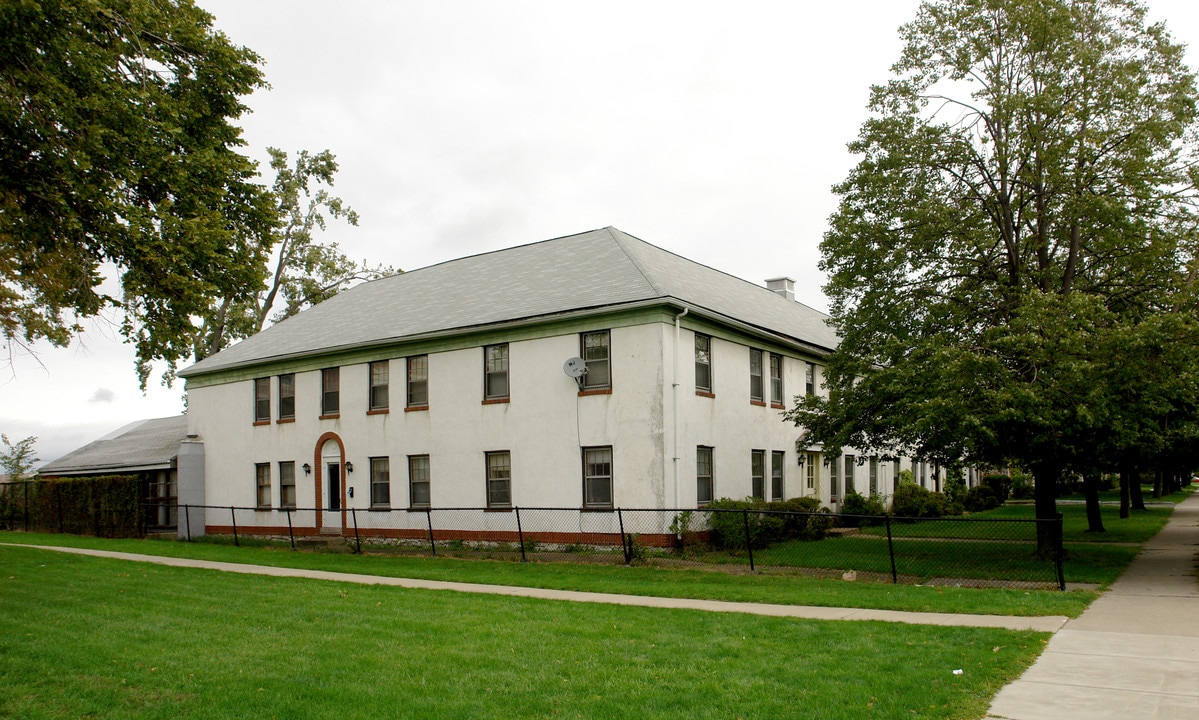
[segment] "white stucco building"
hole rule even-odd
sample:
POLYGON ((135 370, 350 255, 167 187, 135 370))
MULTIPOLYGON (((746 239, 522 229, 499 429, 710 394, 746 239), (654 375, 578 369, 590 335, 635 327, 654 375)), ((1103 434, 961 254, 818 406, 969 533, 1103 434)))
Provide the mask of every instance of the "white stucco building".
MULTIPOLYGON (((443 263, 355 287, 186 369, 189 438, 179 456, 179 503, 260 508, 241 530, 268 529, 289 521, 279 508, 319 509, 290 517, 311 532, 346 532, 346 509, 383 509, 555 507, 596 514, 622 508, 692 509, 716 498, 816 496, 835 505, 851 471, 857 491, 890 493, 897 468, 891 463, 845 457, 827 463, 816 448, 796 448, 800 430, 780 417, 796 395, 820 391, 823 360, 838 342, 824 315, 795 301, 792 281, 782 277, 763 288, 685 259, 611 227, 443 263), (572 358, 582 358, 586 372, 576 379, 563 366, 572 358)), ((418 513, 355 513, 359 528, 384 534, 425 523, 418 513)), ((189 518, 193 529, 226 530, 226 515, 189 518)))

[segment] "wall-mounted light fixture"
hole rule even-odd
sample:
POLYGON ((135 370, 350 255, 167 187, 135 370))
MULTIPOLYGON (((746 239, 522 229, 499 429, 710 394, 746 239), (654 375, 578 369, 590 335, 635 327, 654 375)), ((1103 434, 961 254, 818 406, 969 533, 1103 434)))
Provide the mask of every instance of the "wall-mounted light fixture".
POLYGON ((353 466, 352 462, 346 460, 345 467, 347 473, 352 473, 353 471, 353 466))
POLYGON ((302 466, 305 475, 310 475, 311 473, 311 465, 308 463, 304 463, 302 466))

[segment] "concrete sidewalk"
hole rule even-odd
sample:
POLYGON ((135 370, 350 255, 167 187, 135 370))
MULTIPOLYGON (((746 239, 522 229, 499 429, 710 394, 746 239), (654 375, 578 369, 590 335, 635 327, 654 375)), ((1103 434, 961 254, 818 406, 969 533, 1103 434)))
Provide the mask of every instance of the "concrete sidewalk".
POLYGON ((1019 679, 1002 689, 993 701, 988 717, 1012 720, 1193 720, 1199 717, 1199 582, 1196 565, 1199 554, 1199 492, 1179 504, 1165 528, 1148 543, 1122 576, 1078 618, 1070 621, 1051 640, 1045 652, 1019 679))
POLYGON ((173 566, 282 577, 295 577, 373 585, 397 586, 406 588, 463 592, 659 608, 689 609, 720 612, 736 612, 768 616, 828 620, 867 620, 947 626, 964 626, 1057 632, 1069 620, 1064 616, 1018 617, 1012 616, 911 612, 883 610, 785 605, 629 595, 412 579, 210 561, 77 548, 11 544, 13 546, 173 566))

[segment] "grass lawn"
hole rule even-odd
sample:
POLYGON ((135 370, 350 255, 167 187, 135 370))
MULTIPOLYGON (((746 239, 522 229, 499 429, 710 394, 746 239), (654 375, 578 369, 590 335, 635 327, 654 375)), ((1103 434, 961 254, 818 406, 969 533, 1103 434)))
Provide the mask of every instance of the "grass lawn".
MULTIPOLYGON (((483 561, 388 555, 355 555, 289 551, 286 545, 248 545, 238 548, 220 541, 186 543, 163 540, 115 540, 67 535, 0 532, 0 542, 85 547, 148 554, 386 576, 642 595, 821 606, 1028 616, 1055 615, 1077 617, 1098 594, 1086 591, 950 588, 859 582, 762 573, 716 572, 708 570, 557 563, 483 561)), ((829 548, 841 540, 829 540, 829 548)))
POLYGON ((831 718, 979 718, 993 695, 1030 665, 1049 636, 1040 633, 863 622, 825 622, 694 611, 649 609, 351 585, 322 581, 240 575, 69 555, 26 548, 0 548, 0 716, 30 718, 354 718, 409 717, 764 718, 793 716, 831 718))
MULTIPOLYGON (((1129 518, 1119 519, 1119 507, 1107 505, 1101 506, 1101 516, 1105 529, 1105 533, 1092 533, 1088 531, 1085 505, 1058 503, 1058 509, 1063 515, 1063 539, 1065 543, 1077 542, 1118 543, 1143 543, 1157 534, 1166 523, 1173 511, 1173 506, 1149 506, 1146 510, 1132 512, 1129 518)), ((971 517, 1010 518, 1033 518, 1035 510, 1032 504, 1009 504, 995 509, 971 515, 971 517)))

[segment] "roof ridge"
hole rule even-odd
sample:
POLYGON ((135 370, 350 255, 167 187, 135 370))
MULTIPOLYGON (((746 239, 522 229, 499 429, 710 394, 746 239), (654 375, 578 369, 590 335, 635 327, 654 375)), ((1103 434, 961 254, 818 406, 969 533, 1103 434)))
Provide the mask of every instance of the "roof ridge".
POLYGON ((622 237, 648 245, 653 245, 648 242, 624 232, 613 226, 607 226, 604 230, 608 232, 620 249, 622 253, 626 256, 642 277, 658 296, 666 296, 667 294, 663 288, 654 280, 634 255, 629 250, 622 241, 622 237))

